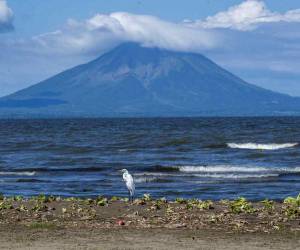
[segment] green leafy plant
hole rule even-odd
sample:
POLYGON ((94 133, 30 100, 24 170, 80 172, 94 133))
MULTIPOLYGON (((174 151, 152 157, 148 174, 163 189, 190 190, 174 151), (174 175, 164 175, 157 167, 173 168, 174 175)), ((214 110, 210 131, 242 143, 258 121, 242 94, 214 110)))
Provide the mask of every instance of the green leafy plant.
POLYGON ((271 200, 266 199, 260 202, 263 204, 264 210, 268 211, 269 212, 273 211, 275 209, 274 206, 274 202, 271 200))
POLYGON ((252 213, 256 211, 253 207, 251 203, 246 200, 245 198, 241 197, 231 202, 230 203, 230 208, 231 212, 236 214, 243 213, 252 213))
POLYGON ((28 211, 28 208, 24 205, 23 204, 19 206, 16 210, 22 212, 28 211))
POLYGON ((213 208, 213 202, 211 200, 208 200, 204 201, 199 201, 197 205, 197 209, 198 208, 202 210, 214 209, 213 208))
POLYGON ((108 201, 107 198, 105 198, 101 196, 99 196, 96 200, 96 204, 99 206, 104 206, 108 205, 108 201))
POLYGON ((288 197, 285 199, 284 200, 284 204, 291 205, 300 206, 300 192, 297 197, 288 197))
POLYGON ((114 197, 111 197, 110 201, 113 201, 111 202, 116 201, 120 200, 120 198, 116 196, 112 196, 114 197))
POLYGON ((38 194, 37 200, 40 202, 45 202, 46 203, 47 202, 47 198, 45 194, 40 194, 39 196, 38 194))
POLYGON ((12 204, 8 202, 0 202, 0 210, 11 209, 13 209, 14 208, 12 204))
POLYGON ((15 201, 22 201, 23 200, 23 196, 14 196, 13 199, 15 201))
POLYGON ((181 204, 186 204, 187 202, 188 201, 182 198, 176 198, 175 201, 176 203, 181 204))
POLYGON ((47 211, 48 209, 48 207, 40 202, 37 202, 32 208, 31 210, 35 212, 40 212, 47 211))
POLYGON ((285 214, 286 215, 290 218, 294 218, 300 216, 300 192, 298 196, 294 198, 295 197, 287 197, 284 201, 284 205, 283 210, 285 214))

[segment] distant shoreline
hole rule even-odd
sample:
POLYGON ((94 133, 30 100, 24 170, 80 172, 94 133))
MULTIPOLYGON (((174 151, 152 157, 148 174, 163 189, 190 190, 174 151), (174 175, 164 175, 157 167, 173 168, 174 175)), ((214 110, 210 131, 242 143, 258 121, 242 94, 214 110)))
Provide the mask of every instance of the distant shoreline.
POLYGON ((38 115, 30 115, 26 116, 20 115, 21 116, 15 115, 0 115, 0 120, 70 120, 99 119, 115 120, 122 119, 120 120, 135 119, 137 120, 142 119, 243 119, 276 118, 300 118, 300 113, 296 114, 270 114, 246 115, 248 114, 242 115, 197 115, 167 116, 159 116, 155 115, 151 116, 144 115, 123 116, 119 115, 111 116, 88 116, 90 115, 84 116, 68 116, 62 115, 64 116, 38 115))

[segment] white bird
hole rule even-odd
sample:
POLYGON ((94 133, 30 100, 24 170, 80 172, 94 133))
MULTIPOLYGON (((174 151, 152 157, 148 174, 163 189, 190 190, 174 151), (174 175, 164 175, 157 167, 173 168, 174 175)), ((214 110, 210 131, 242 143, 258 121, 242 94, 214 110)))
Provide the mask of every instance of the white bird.
POLYGON ((135 186, 134 181, 132 176, 128 171, 127 169, 122 169, 121 171, 123 174, 123 179, 125 183, 129 193, 129 200, 132 201, 133 201, 134 196, 135 192, 135 186))

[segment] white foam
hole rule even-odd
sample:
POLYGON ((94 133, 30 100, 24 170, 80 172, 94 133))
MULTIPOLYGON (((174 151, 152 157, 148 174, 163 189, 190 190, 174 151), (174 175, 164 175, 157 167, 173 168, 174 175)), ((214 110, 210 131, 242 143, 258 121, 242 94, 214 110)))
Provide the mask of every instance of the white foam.
POLYGON ((248 143, 227 143, 227 146, 234 149, 244 149, 263 150, 276 150, 281 149, 294 147, 298 145, 298 143, 290 143, 276 144, 274 143, 270 144, 266 144, 248 143))
POLYGON ((267 173, 265 174, 241 174, 243 175, 237 174, 197 174, 193 176, 195 176, 204 178, 208 178, 225 179, 249 179, 264 178, 277 177, 280 175, 278 174, 267 173))
POLYGON ((210 179, 232 179, 236 180, 255 179, 271 178, 275 178, 283 174, 300 174, 300 167, 271 167, 239 165, 213 165, 211 166, 174 166, 174 169, 178 168, 179 172, 171 172, 167 173, 163 172, 143 172, 134 174, 136 182, 138 183, 153 182, 162 179, 176 177, 199 177, 199 181, 201 181, 201 178, 210 179))
POLYGON ((225 165, 217 165, 213 166, 181 166, 179 167, 179 171, 187 173, 227 173, 231 172, 246 173, 295 173, 300 173, 300 167, 288 168, 277 168, 253 166, 249 166, 243 165, 245 166, 225 165))
POLYGON ((134 178, 135 183, 143 183, 154 182, 159 178, 153 177, 137 177, 139 178, 134 178))
POLYGON ((214 173, 235 172, 262 172, 271 170, 273 169, 262 167, 240 166, 224 165, 223 165, 218 165, 214 166, 183 166, 179 167, 179 170, 182 172, 199 172, 214 173))
POLYGON ((135 177, 135 182, 138 183, 154 182, 158 180, 159 178, 174 177, 192 177, 190 176, 202 178, 217 179, 247 179, 264 178, 277 177, 282 173, 278 172, 265 172, 261 173, 261 172, 251 173, 243 172, 239 173, 219 172, 202 172, 196 171, 198 172, 193 172, 170 173, 157 173, 153 172, 149 173, 147 172, 136 174, 134 174, 141 177, 135 177))
POLYGON ((33 176, 37 173, 33 171, 34 172, 30 172, 26 171, 27 172, 0 172, 0 175, 6 175, 21 176, 33 176))

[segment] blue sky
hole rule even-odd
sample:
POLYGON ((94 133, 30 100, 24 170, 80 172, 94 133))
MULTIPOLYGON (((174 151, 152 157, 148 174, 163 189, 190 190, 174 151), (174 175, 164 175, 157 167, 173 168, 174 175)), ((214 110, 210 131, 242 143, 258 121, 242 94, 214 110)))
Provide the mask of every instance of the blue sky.
POLYGON ((0 0, 0 79, 0 96, 8 94, 35 83, 75 65, 86 62, 100 55, 114 46, 125 41, 134 41, 149 46, 155 46, 174 50, 199 52, 205 54, 222 66, 253 84, 292 95, 300 96, 300 20, 300 2, 296 0, 287 0, 283 1, 273 0, 228 0, 224 1, 216 0, 100 0, 87 1, 83 0, 53 0, 49 1, 33 0, 0 0))

